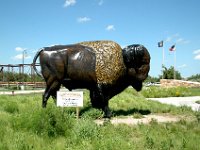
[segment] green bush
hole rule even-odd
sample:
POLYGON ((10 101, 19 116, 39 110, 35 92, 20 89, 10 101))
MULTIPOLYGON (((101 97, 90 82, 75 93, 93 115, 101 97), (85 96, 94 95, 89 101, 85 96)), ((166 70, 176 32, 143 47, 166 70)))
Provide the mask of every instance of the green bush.
POLYGON ((13 121, 13 126, 16 130, 23 129, 29 130, 32 131, 32 132, 42 136, 54 137, 67 135, 72 127, 73 122, 75 117, 74 117, 70 114, 64 112, 59 108, 57 108, 53 105, 51 105, 46 108, 47 109, 43 109, 35 110, 31 109, 25 113, 21 114, 20 116, 16 116, 14 120, 13 121))
POLYGON ((99 109, 91 108, 90 106, 90 109, 86 111, 82 111, 81 114, 81 118, 94 119, 100 118, 103 117, 103 112, 99 109))
POLYGON ((18 113, 19 112, 18 105, 17 103, 12 101, 8 101, 4 106, 4 110, 9 113, 18 113))

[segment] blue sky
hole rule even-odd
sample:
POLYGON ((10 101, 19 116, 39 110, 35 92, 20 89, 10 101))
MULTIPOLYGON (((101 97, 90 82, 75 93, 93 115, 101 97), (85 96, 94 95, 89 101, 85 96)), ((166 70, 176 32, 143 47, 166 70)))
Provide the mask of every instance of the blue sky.
POLYGON ((34 56, 37 50, 42 47, 58 44, 71 44, 82 41, 101 40, 112 40, 118 43, 123 47, 136 43, 142 44, 149 50, 151 57, 151 66, 150 75, 158 77, 161 73, 162 59, 162 48, 158 48, 157 43, 164 39, 165 60, 164 65, 168 67, 174 65, 174 52, 170 52, 169 49, 173 44, 176 44, 176 67, 183 77, 188 77, 192 75, 200 73, 200 0, 111 0, 0 0, 0 64, 15 64, 22 63, 22 51, 26 51, 25 63, 31 63, 34 56))

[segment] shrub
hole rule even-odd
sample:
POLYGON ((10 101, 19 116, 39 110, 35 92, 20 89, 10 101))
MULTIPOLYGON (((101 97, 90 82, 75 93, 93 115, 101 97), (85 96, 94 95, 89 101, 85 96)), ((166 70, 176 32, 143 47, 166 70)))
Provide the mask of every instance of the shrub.
POLYGON ((18 113, 19 111, 17 103, 12 101, 8 101, 4 106, 4 110, 9 113, 18 113))
POLYGON ((51 105, 44 109, 39 109, 34 111, 33 109, 25 113, 20 116, 15 117, 15 118, 13 121, 13 125, 16 130, 21 129, 31 130, 33 132, 39 135, 51 137, 63 136, 68 134, 69 130, 73 127, 72 126, 73 123, 75 119, 76 118, 71 115, 62 111, 60 108, 56 108, 55 106, 51 105))

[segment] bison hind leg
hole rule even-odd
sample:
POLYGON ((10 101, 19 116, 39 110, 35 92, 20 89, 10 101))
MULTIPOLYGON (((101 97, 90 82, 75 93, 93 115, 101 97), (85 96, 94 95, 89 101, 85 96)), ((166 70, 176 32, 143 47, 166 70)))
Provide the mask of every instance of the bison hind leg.
POLYGON ((56 92, 60 89, 60 85, 62 85, 57 81, 56 80, 50 83, 48 81, 46 87, 44 94, 43 95, 42 107, 45 108, 47 104, 47 102, 50 96, 52 96, 55 102, 56 102, 56 92))
POLYGON ((53 90, 51 95, 53 99, 55 104, 57 103, 57 91, 59 91, 60 87, 61 86, 57 87, 57 88, 53 90))
POLYGON ((48 98, 50 97, 45 94, 43 94, 42 101, 42 107, 45 108, 46 108, 48 98))

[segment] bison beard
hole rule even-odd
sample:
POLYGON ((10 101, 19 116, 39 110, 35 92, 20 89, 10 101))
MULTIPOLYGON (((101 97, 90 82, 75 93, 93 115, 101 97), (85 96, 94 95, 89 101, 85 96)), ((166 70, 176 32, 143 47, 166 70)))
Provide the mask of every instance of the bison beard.
POLYGON ((120 93, 130 85, 138 91, 140 91, 142 87, 142 83, 148 75, 149 70, 150 56, 147 50, 144 46, 140 45, 132 45, 128 46, 122 50, 120 46, 116 43, 111 41, 96 41, 92 42, 84 42, 72 45, 63 45, 48 47, 41 49, 35 56, 33 60, 33 67, 37 74, 42 76, 45 80, 46 84, 46 88, 43 97, 43 101, 42 103, 43 107, 46 107, 47 101, 51 95, 56 100, 56 93, 60 88, 61 84, 70 90, 80 88, 87 88, 90 92, 90 96, 91 102, 93 107, 101 109, 104 111, 104 117, 111 118, 111 113, 108 106, 108 101, 114 96, 120 93), (41 73, 36 69, 35 64, 38 57, 40 57, 41 73))

